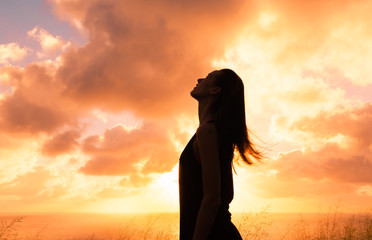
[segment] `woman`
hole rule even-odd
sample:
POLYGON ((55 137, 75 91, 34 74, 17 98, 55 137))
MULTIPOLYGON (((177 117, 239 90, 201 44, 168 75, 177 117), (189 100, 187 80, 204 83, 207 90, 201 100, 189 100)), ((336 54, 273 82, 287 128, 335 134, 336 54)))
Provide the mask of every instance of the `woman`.
POLYGON ((262 156, 253 146, 248 136, 245 119, 244 90, 243 82, 235 72, 229 69, 224 69, 210 72, 206 78, 198 79, 198 83, 190 95, 198 101, 199 127, 183 151, 180 158, 179 180, 180 200, 180 240, 229 240, 242 239, 238 231, 231 221, 231 215, 229 211, 229 205, 233 198, 232 162, 235 148, 239 153, 242 159, 248 164, 252 164, 251 157, 259 160, 262 156), (245 155, 247 152, 250 156, 245 155))

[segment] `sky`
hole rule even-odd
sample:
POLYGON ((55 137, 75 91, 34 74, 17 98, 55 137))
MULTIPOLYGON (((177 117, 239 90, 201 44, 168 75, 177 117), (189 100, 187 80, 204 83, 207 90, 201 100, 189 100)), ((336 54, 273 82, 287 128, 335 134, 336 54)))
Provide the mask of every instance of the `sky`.
POLYGON ((189 95, 197 80, 215 69, 232 68, 244 81, 247 124, 254 142, 265 150, 265 160, 248 167, 236 159, 235 196, 230 208, 232 212, 258 211, 266 207, 273 212, 317 212, 336 207, 345 212, 372 210, 372 37, 371 24, 372 0, 310 0, 201 0, 197 1, 169 0, 150 1, 108 0, 1 0, 0 8, 0 212, 178 212, 178 160, 183 148, 198 127, 197 104, 189 95))

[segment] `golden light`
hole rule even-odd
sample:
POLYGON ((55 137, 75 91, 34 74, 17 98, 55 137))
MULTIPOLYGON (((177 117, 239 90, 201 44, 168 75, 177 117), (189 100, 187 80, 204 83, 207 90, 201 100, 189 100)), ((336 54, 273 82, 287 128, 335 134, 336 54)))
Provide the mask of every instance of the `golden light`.
POLYGON ((271 12, 263 12, 259 14, 259 17, 258 22, 262 28, 263 27, 265 29, 270 27, 271 25, 277 21, 278 17, 277 15, 271 12))

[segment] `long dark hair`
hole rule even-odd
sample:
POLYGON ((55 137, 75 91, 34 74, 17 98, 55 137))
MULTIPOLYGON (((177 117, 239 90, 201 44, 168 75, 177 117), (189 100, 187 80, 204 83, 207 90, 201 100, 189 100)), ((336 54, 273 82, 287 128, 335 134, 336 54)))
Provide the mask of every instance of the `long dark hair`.
POLYGON ((246 125, 244 93, 244 86, 240 77, 231 69, 221 69, 216 77, 214 81, 215 85, 221 88, 218 98, 214 105, 216 117, 216 123, 219 135, 220 144, 222 144, 224 149, 228 149, 223 154, 227 154, 227 158, 232 161, 235 149, 237 150, 245 163, 252 164, 252 159, 261 160, 262 156, 261 152, 256 149, 249 137, 248 130, 246 125))

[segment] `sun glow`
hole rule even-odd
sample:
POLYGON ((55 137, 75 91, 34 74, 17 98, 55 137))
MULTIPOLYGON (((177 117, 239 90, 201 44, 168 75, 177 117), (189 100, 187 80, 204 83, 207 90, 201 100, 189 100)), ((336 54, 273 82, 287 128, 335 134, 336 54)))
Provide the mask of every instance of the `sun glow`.
MULTIPOLYGON (((137 213, 141 212, 145 213, 154 212, 178 212, 178 164, 170 172, 156 175, 153 176, 153 182, 146 187, 142 187, 131 190, 134 194, 127 194, 123 197, 104 199, 96 203, 90 204, 83 209, 88 212, 93 211, 112 213, 137 213)), ((125 192, 125 188, 119 191, 125 192)))
POLYGON ((258 23, 264 28, 269 28, 272 24, 276 22, 278 17, 276 14, 269 12, 261 12, 259 16, 258 23))

